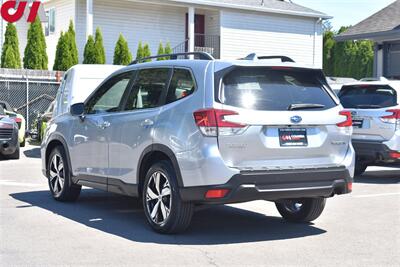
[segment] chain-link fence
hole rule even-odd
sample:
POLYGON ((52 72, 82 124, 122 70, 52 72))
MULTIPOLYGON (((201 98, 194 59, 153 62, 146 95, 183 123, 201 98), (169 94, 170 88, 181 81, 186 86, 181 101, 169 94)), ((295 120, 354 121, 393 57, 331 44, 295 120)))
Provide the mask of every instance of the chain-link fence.
POLYGON ((58 81, 61 74, 55 73, 57 72, 45 71, 13 70, 0 69, 0 101, 8 102, 12 108, 17 110, 17 112, 23 115, 26 121, 26 130, 31 130, 38 115, 39 114, 44 112, 55 98, 60 82, 58 81))

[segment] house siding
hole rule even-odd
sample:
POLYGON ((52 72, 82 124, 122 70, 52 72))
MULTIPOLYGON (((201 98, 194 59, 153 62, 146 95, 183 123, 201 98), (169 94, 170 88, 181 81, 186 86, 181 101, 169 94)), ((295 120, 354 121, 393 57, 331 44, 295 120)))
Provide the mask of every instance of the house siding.
POLYGON ((75 18, 75 1, 71 0, 54 0, 44 4, 44 9, 47 10, 54 7, 55 9, 55 32, 46 37, 47 52, 48 58, 48 65, 49 69, 52 69, 54 64, 56 48, 58 40, 60 36, 60 31, 66 32, 68 29, 70 20, 72 19, 74 23, 74 27, 76 25, 75 18))
MULTIPOLYGON (((172 48, 185 40, 185 16, 187 8, 143 3, 126 1, 116 1, 96 0, 94 4, 94 11, 93 19, 94 31, 98 26, 102 30, 107 63, 112 64, 115 45, 120 33, 122 33, 127 40, 134 57, 136 53, 138 42, 148 43, 153 54, 157 53, 159 43, 161 40, 164 44, 169 40, 172 48)), ((85 14, 81 14, 86 11, 85 0, 77 0, 78 5, 76 10, 82 10, 77 13, 78 28, 81 36, 85 34, 85 14)), ((78 50, 83 51, 85 42, 80 39, 78 42, 78 50)))
POLYGON ((260 14, 252 12, 240 12, 228 10, 224 10, 220 12, 221 30, 221 57, 225 59, 235 59, 254 52, 261 55, 285 55, 291 57, 297 62, 303 64, 312 65, 322 68, 322 25, 315 19, 306 18, 272 14, 260 14))

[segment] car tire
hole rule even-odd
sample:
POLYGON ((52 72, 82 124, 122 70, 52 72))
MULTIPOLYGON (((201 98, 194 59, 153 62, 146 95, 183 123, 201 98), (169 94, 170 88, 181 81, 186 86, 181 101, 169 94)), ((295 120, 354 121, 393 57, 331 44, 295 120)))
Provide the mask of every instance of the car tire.
POLYGON ((179 189, 176 176, 174 169, 169 161, 161 161, 149 167, 151 168, 147 172, 143 186, 142 194, 142 198, 145 215, 147 220, 151 226, 156 232, 164 234, 172 234, 182 232, 187 229, 190 224, 194 208, 192 203, 182 201, 179 193, 179 189))
POLYGON ((58 146, 53 149, 49 156, 49 159, 47 165, 47 173, 49 188, 52 195, 55 200, 65 202, 72 202, 77 200, 80 194, 81 189, 80 185, 73 184, 71 174, 70 168, 64 148, 62 146, 58 146))
POLYGON ((326 198, 308 198, 304 199, 291 199, 280 201, 275 203, 278 210, 282 217, 286 220, 292 222, 310 222, 318 218, 322 213, 324 209, 326 202, 326 198))
POLYGON ((17 148, 14 153, 8 156, 7 158, 11 159, 15 159, 16 160, 20 158, 20 148, 18 145, 17 148))
POLYGON ((359 162, 356 162, 355 167, 355 176, 359 176, 363 174, 366 170, 368 166, 367 164, 359 162))

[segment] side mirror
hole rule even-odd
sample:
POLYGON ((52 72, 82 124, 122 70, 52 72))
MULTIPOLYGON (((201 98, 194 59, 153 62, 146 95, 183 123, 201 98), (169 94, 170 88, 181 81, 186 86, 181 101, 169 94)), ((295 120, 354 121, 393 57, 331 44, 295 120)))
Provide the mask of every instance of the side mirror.
POLYGON ((76 116, 83 116, 84 114, 85 108, 84 103, 77 103, 75 104, 74 104, 70 107, 70 111, 71 115, 76 116))

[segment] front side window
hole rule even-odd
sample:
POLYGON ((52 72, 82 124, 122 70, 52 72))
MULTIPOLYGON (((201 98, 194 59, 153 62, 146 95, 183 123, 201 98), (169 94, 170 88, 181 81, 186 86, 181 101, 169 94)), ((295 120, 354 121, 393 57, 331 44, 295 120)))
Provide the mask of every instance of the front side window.
POLYGON ((151 108, 159 107, 161 104, 161 97, 166 88, 169 81, 170 73, 170 69, 166 68, 159 68, 157 69, 148 69, 140 70, 132 91, 128 99, 126 106, 126 110, 144 109, 151 108))
POLYGON ((194 80, 190 71, 186 69, 174 69, 173 74, 170 85, 168 90, 166 102, 168 104, 183 98, 193 93, 195 88, 195 84, 194 80))
POLYGON ((86 110, 87 114, 106 113, 119 111, 120 104, 125 91, 131 79, 133 74, 132 72, 122 74, 118 75, 110 79, 101 87, 90 100, 87 105, 86 110))
POLYGON ((300 106, 310 107, 320 109, 328 109, 337 105, 327 91, 318 74, 312 71, 292 68, 283 69, 243 67, 237 68, 227 74, 223 79, 219 94, 219 100, 224 104, 254 110, 265 110, 276 111, 291 110, 293 107, 300 106))
POLYGON ((339 98, 342 104, 346 108, 371 109, 378 108, 382 108, 389 107, 397 105, 397 95, 396 91, 388 85, 353 85, 351 86, 344 86, 341 90, 339 94, 339 98))

